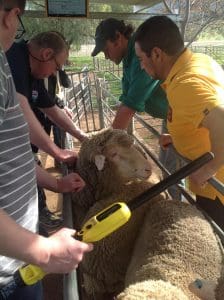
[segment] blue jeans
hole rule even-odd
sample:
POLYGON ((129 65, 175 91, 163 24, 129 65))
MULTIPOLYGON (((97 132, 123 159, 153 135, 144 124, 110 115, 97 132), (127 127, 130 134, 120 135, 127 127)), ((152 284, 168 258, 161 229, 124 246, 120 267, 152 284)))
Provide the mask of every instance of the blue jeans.
POLYGON ((11 282, 2 288, 0 290, 0 300, 43 300, 43 295, 42 284, 43 283, 39 282, 33 285, 27 286, 23 286, 21 287, 16 285, 14 281, 11 282))

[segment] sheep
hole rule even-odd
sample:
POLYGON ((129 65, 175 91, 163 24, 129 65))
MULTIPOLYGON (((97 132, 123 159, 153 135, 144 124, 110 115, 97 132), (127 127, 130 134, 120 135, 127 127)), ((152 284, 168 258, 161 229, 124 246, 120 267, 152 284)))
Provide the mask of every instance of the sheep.
POLYGON ((179 201, 172 200, 170 201, 159 200, 150 203, 142 228, 135 243, 135 247, 132 253, 132 258, 126 273, 125 284, 125 290, 116 298, 120 300, 145 299, 170 299, 183 300, 185 295, 188 299, 200 299, 190 291, 189 286, 196 278, 202 278, 215 281, 220 277, 222 259, 223 253, 221 248, 219 239, 215 235, 211 226, 200 211, 193 206, 179 201), (164 298, 161 297, 159 291, 163 289, 167 296, 164 298), (176 293, 169 285, 169 283, 179 289, 176 293), (144 290, 142 287, 142 282, 144 282, 144 290), (183 295, 179 295, 181 290, 183 295))
MULTIPOLYGON (((103 209, 113 203, 118 201, 127 202, 153 185, 159 180, 154 174, 150 177, 150 181, 146 181, 151 174, 151 164, 148 162, 143 153, 134 143, 133 138, 124 131, 120 130, 106 129, 92 136, 89 140, 85 140, 82 144, 78 158, 76 171, 83 177, 87 184, 85 190, 73 197, 73 214, 78 221, 78 226, 103 209), (79 216, 81 210, 81 218, 79 216)), ((86 255, 81 265, 86 292, 90 295, 91 299, 109 299, 109 295, 118 294, 124 288, 124 279, 127 267, 130 260, 134 242, 141 227, 145 212, 148 204, 145 204, 134 213, 129 222, 120 229, 113 233, 105 239, 96 243, 92 252, 86 255)), ((157 197, 166 197, 162 194, 157 197)))
POLYGON ((89 208, 100 199, 102 199, 109 195, 118 195, 123 190, 123 186, 132 180, 139 179, 147 179, 151 173, 151 166, 144 156, 145 154, 135 145, 132 137, 122 130, 114 130, 110 128, 107 128, 89 136, 89 139, 85 139, 82 144, 79 152, 79 156, 77 161, 75 171, 79 173, 81 177, 85 180, 86 185, 80 193, 73 194, 72 199, 73 218, 77 229, 80 229, 80 225, 89 208))

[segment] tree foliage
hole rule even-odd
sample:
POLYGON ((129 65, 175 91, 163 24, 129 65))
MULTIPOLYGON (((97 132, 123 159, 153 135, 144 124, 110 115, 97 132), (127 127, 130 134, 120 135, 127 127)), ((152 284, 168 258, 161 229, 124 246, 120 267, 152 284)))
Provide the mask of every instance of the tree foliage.
POLYGON ((93 28, 91 21, 87 20, 79 19, 75 20, 71 18, 34 18, 24 17, 23 21, 26 29, 26 38, 28 39, 38 33, 43 31, 54 30, 58 31, 64 35, 70 46, 78 50, 83 43, 88 44, 93 38, 95 31, 95 27, 93 28))
POLYGON ((175 1, 169 0, 163 0, 163 2, 167 12, 172 13, 172 14, 178 12, 181 18, 180 29, 185 41, 192 42, 197 38, 198 38, 202 31, 204 31, 209 27, 213 28, 222 22, 223 22, 224 6, 224 0, 179 0, 175 1))

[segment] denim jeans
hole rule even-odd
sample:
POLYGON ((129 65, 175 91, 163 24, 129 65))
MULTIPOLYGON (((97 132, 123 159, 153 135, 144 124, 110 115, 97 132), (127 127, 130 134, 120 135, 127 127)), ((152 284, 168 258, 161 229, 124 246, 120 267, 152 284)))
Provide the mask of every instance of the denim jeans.
MULTIPOLYGON (((180 168, 184 166, 184 164, 182 160, 177 156, 175 152, 172 148, 168 148, 167 150, 162 150, 164 149, 160 148, 159 159, 160 161, 163 165, 171 174, 178 170, 180 168)), ((178 186, 174 185, 170 187, 169 186, 168 191, 169 193, 172 198, 173 199, 178 200, 182 200, 182 196, 181 191, 176 187, 178 186)), ((167 133, 166 121, 163 121, 162 126, 162 133, 167 133)), ((184 179, 179 182, 179 185, 180 183, 183 187, 185 186, 184 179)), ((167 177, 167 176, 164 172, 163 174, 163 178, 167 177)))
POLYGON ((11 282, 2 288, 0 288, 0 300, 43 300, 42 282, 39 282, 33 285, 27 286, 23 286, 21 287, 16 285, 14 281, 11 281, 11 282))

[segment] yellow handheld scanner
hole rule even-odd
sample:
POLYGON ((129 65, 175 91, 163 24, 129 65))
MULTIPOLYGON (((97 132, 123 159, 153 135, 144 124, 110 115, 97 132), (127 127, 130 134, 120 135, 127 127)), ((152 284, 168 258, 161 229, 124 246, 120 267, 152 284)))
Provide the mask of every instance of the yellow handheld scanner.
MULTIPOLYGON (((117 229, 125 224, 129 220, 131 216, 131 212, 128 206, 125 203, 119 202, 113 204, 106 208, 96 215, 91 218, 83 225, 82 230, 76 233, 75 238, 81 241, 86 242, 95 242, 100 240, 107 236, 117 229)), ((43 278, 46 274, 42 269, 37 266, 29 264, 19 269, 14 275, 15 280, 21 285, 30 285, 34 284, 43 278)))
POLYGON ((118 202, 111 205, 99 213, 88 220, 83 226, 81 231, 77 232, 75 238, 82 241, 87 242, 95 242, 100 240, 107 236, 117 229, 123 225, 129 220, 131 216, 131 212, 129 208, 126 204, 122 202, 118 202))
MULTIPOLYGON (((144 192, 140 195, 128 202, 128 204, 122 202, 118 202, 111 205, 100 212, 87 221, 84 225, 81 231, 76 233, 75 238, 84 242, 94 242, 98 241, 102 239, 113 232, 126 223, 130 219, 132 211, 151 199, 152 198, 162 192, 170 186, 177 183, 182 179, 188 176, 195 171, 211 160, 215 156, 210 152, 208 152, 198 158, 171 175, 167 177, 144 192)), ((26 265, 18 270, 14 275, 15 281, 21 285, 30 285, 35 283, 42 279, 46 274, 42 269, 36 266, 32 265, 26 265)))

